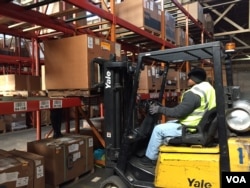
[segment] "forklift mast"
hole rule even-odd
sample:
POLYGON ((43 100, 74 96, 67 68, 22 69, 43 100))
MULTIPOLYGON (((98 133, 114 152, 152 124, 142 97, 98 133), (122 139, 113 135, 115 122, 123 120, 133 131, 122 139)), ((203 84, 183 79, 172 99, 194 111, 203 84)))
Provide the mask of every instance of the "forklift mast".
POLYGON ((132 74, 129 73, 130 68, 129 67, 129 63, 125 61, 116 61, 115 55, 111 55, 109 60, 98 58, 93 59, 91 63, 92 69, 92 87, 99 87, 103 91, 104 113, 104 120, 105 128, 104 126, 105 148, 105 156, 106 160, 105 163, 106 167, 113 167, 116 163, 119 153, 124 126, 124 119, 126 119, 128 107, 127 108, 128 100, 130 97, 130 88, 132 84, 131 77, 132 74), (99 66, 100 75, 94 75, 98 72, 94 71, 95 66, 99 66), (93 82, 94 78, 100 76, 99 82, 97 83, 93 82))

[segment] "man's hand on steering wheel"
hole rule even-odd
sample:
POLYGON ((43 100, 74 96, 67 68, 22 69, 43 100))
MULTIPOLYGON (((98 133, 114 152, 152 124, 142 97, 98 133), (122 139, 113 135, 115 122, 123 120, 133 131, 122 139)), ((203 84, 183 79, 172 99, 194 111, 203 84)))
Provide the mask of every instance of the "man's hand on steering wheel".
POLYGON ((159 113, 159 109, 161 106, 161 104, 157 101, 155 101, 151 103, 149 107, 149 113, 152 115, 159 113))

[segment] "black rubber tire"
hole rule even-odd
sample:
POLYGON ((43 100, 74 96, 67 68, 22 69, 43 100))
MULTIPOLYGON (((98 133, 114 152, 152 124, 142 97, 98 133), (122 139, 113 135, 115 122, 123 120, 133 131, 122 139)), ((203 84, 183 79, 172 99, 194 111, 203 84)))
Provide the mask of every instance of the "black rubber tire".
POLYGON ((114 175, 112 176, 111 176, 105 180, 101 183, 100 188, 127 188, 126 184, 123 182, 119 176, 114 175))

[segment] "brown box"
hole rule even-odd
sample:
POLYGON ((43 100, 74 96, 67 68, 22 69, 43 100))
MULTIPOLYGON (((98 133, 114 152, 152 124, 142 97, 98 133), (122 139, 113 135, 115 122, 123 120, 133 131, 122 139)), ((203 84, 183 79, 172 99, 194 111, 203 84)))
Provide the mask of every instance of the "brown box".
POLYGON ((175 40, 176 46, 180 47, 182 46, 186 46, 186 37, 185 32, 182 28, 178 27, 176 27, 175 30, 175 40))
POLYGON ((41 89, 41 78, 40 76, 36 76, 28 75, 26 76, 27 82, 27 90, 30 91, 40 91, 41 89))
POLYGON ((0 185, 4 186, 6 188, 20 188, 18 187, 27 188, 33 188, 33 179, 32 181, 33 175, 33 164, 23 158, 14 156, 7 151, 3 150, 0 150, 0 162, 1 166, 0 173, 0 185))
POLYGON ((169 69, 167 76, 166 85, 165 89, 173 90, 180 89, 187 89, 187 82, 186 77, 187 77, 185 72, 182 72, 178 70, 177 71, 173 69, 169 69))
POLYGON ((205 30, 211 33, 214 33, 214 22, 211 15, 209 13, 205 13, 207 14, 204 14, 204 26, 205 30))
POLYGON ((45 84, 46 89, 50 90, 57 89, 84 89, 89 90, 94 84, 98 83, 99 72, 97 66, 92 66, 91 61, 95 58, 101 57, 101 58, 109 60, 110 58, 110 54, 116 54, 117 60, 121 60, 121 48, 120 44, 103 39, 99 38, 89 35, 82 35, 66 38, 56 40, 44 41, 45 53, 45 84))
POLYGON ((175 42, 175 27, 176 23, 175 19, 169 12, 165 11, 165 30, 166 38, 171 41, 174 42, 175 42))
MULTIPOLYGON (((210 84, 214 85, 214 70, 213 66, 206 66, 208 67, 203 67, 203 68, 206 72, 207 78, 206 79, 210 84)), ((224 66, 222 68, 223 77, 221 78, 223 78, 225 74, 224 75, 225 71, 224 66)), ((226 82, 224 78, 223 80, 223 84, 224 86, 226 82)))
POLYGON ((45 183, 49 185, 59 185, 65 182, 73 179, 91 170, 92 170, 94 162, 93 157, 93 138, 89 136, 77 135, 65 135, 64 137, 57 139, 49 138, 31 142, 27 142, 27 151, 40 155, 44 156, 45 160, 45 183))
POLYGON ((143 71, 141 71, 141 76, 140 76, 138 92, 141 93, 146 93, 152 90, 157 91, 155 90, 160 90, 161 82, 162 82, 162 78, 163 77, 159 76, 159 72, 157 72, 157 68, 159 70, 160 67, 154 66, 150 66, 146 65, 143 71))
POLYGON ((159 4, 156 3, 152 0, 127 0, 115 5, 115 13, 118 17, 123 19, 140 28, 144 28, 148 29, 152 31, 159 32, 161 31, 161 10, 159 4))
POLYGON ((0 90, 2 91, 6 91, 23 90, 27 90, 26 75, 18 75, 10 74, 8 75, 0 75, 0 90))
POLYGON ((0 132, 6 132, 6 124, 2 115, 0 118, 0 132))
POLYGON ((10 75, 0 75, 0 90, 3 91, 7 91, 24 90, 30 91, 37 90, 41 90, 41 80, 40 76, 22 75, 8 74, 10 75))
POLYGON ((8 152, 16 157, 20 157, 28 161, 33 167, 32 166, 33 172, 33 176, 32 180, 33 188, 45 188, 45 183, 44 166, 44 158, 43 156, 28 152, 17 150, 12 150, 8 152))
POLYGON ((27 128, 26 121, 26 113, 17 113, 15 114, 7 114, 3 116, 4 121, 6 125, 6 130, 9 131, 13 131, 21 129, 23 129, 27 128))
POLYGON ((191 2, 193 3, 189 3, 182 6, 190 13, 190 14, 195 20, 200 22, 203 23, 204 21, 203 8, 199 2, 191 2))

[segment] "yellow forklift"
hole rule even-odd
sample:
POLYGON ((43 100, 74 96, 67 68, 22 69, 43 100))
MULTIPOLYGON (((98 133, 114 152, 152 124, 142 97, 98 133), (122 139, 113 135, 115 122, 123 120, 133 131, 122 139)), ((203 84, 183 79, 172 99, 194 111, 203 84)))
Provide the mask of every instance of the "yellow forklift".
MULTIPOLYGON (((105 125, 104 133, 106 145, 105 151, 106 163, 106 169, 112 170, 111 175, 100 183, 100 188, 148 188, 152 187, 161 188, 186 188, 190 187, 209 188, 224 188, 229 186, 250 187, 250 109, 247 102, 236 97, 234 98, 236 92, 231 82, 226 89, 223 85, 222 67, 223 63, 229 71, 231 65, 222 43, 218 41, 184 47, 140 53, 138 57, 138 61, 134 67, 125 62, 118 62, 95 60, 103 69, 102 77, 103 81, 105 117, 104 121, 105 125), (204 116, 201 122, 197 127, 196 133, 190 134, 185 134, 185 127, 183 127, 183 136, 170 140, 170 145, 164 145, 159 148, 159 156, 155 168, 147 167, 140 164, 139 161, 144 155, 145 150, 153 128, 159 119, 159 117, 147 115, 139 126, 135 120, 135 112, 138 105, 137 91, 139 84, 140 73, 144 66, 145 62, 152 61, 166 64, 165 68, 162 72, 163 80, 158 102, 162 101, 165 86, 165 82, 169 65, 176 64, 188 61, 192 65, 196 66, 204 60, 211 62, 214 68, 214 74, 217 108, 212 112, 204 116)), ((146 109, 153 101, 148 100, 142 104, 146 109)))

